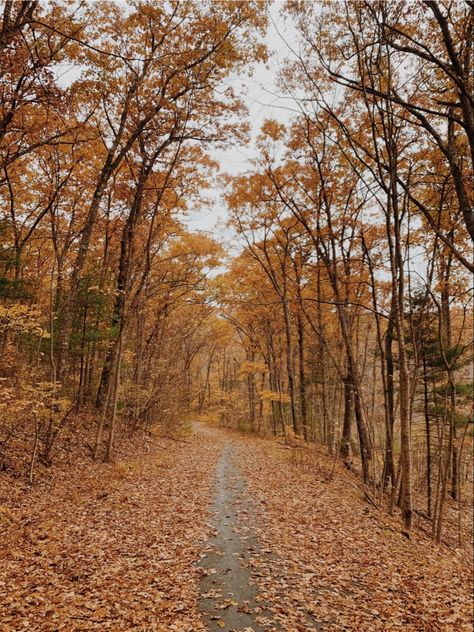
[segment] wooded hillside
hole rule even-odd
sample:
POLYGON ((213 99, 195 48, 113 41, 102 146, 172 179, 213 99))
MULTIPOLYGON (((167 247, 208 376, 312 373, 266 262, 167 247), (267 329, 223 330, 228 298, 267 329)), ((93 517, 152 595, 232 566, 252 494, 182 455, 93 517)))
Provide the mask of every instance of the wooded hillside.
MULTIPOLYGON (((273 438, 274 444, 297 453, 321 454, 336 472, 347 470, 348 488, 356 484, 370 506, 401 519, 400 529, 408 538, 413 527, 469 557, 472 533, 473 439, 473 308, 474 165, 473 3, 442 0, 338 3, 291 0, 272 8, 262 0, 83 2, 3 1, 0 36, 0 471, 2 490, 22 480, 34 486, 57 467, 93 468, 144 448, 151 434, 182 442, 194 421, 273 438), (273 64, 266 34, 271 10, 293 25, 278 88, 294 113, 285 123, 270 112, 256 139, 247 119, 246 97, 229 87, 232 79, 250 72, 257 63, 273 64), (225 201, 228 215, 225 236, 234 245, 226 254, 221 236, 190 230, 186 217, 191 210, 211 206, 215 194, 225 201), (258 157, 238 174, 223 174, 214 152, 254 141, 258 157)), ((7 514, 10 491, 1 494, 7 514)))

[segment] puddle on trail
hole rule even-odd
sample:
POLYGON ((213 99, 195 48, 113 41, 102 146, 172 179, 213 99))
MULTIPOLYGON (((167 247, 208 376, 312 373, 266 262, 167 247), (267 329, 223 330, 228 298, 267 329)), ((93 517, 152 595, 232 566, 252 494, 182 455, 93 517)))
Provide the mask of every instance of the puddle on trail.
POLYGON ((251 581, 251 573, 245 564, 259 548, 251 529, 252 508, 245 496, 245 482, 236 462, 234 448, 228 441, 223 448, 217 467, 212 521, 213 535, 207 542, 200 564, 204 574, 200 586, 201 590, 200 609, 210 632, 224 630, 235 632, 247 631, 262 632, 269 627, 262 627, 255 618, 269 616, 263 604, 256 601, 257 588, 251 581))

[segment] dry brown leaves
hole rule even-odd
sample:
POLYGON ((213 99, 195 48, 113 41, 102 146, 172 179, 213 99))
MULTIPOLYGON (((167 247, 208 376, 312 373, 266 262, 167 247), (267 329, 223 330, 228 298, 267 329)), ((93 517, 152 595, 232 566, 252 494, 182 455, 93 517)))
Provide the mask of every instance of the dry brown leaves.
POLYGON ((159 439, 165 450, 150 445, 150 453, 137 460, 111 465, 84 463, 82 467, 62 471, 30 488, 17 483, 0 500, 4 513, 0 519, 0 618, 2 631, 103 630, 191 631, 203 629, 197 609, 199 571, 194 565, 206 534, 206 519, 215 464, 219 453, 219 445, 195 437, 189 445, 159 439))
POLYGON ((472 630, 472 578, 467 564, 456 554, 418 533, 409 540, 402 535, 399 522, 367 504, 348 472, 336 469, 334 480, 327 482, 331 463, 321 457, 320 464, 308 471, 291 463, 288 452, 266 442, 252 440, 251 450, 247 440, 240 440, 240 465, 247 479, 250 493, 260 505, 255 517, 255 529, 263 550, 252 561, 255 576, 260 588, 260 598, 273 604, 271 610, 284 631, 299 632, 312 630, 419 631, 472 630))
POLYGON ((216 431, 197 435, 187 444, 160 439, 161 448, 151 441, 148 454, 114 465, 94 464, 85 460, 78 466, 53 469, 32 487, 3 475, 0 479, 0 627, 3 632, 26 630, 42 631, 127 630, 187 632, 205 630, 197 608, 200 570, 196 564, 210 531, 207 525, 216 463, 225 440, 232 441, 247 482, 250 505, 243 504, 239 512, 242 527, 249 527, 259 541, 248 562, 260 591, 257 600, 263 608, 253 608, 256 623, 268 630, 299 632, 315 630, 394 631, 460 631, 472 629, 471 574, 461 557, 417 532, 410 541, 401 534, 400 523, 365 502, 353 475, 337 467, 333 481, 327 481, 331 463, 322 456, 306 470, 290 461, 291 452, 272 443, 216 431))

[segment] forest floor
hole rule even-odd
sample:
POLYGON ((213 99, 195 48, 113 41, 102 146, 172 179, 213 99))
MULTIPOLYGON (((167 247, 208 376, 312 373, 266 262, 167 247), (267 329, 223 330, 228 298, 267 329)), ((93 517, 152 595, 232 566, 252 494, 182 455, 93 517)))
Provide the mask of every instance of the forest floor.
POLYGON ((403 535, 399 521, 367 503, 357 477, 337 465, 331 477, 332 460, 316 451, 303 453, 277 443, 196 424, 192 436, 184 442, 153 436, 139 456, 122 455, 122 460, 110 466, 83 460, 78 466, 59 464, 48 469, 31 487, 21 478, 0 474, 0 632, 28 630, 41 631, 131 630, 192 632, 202 630, 255 631, 421 631, 472 630, 472 567, 469 549, 457 550, 437 545, 418 529, 408 538, 403 535))

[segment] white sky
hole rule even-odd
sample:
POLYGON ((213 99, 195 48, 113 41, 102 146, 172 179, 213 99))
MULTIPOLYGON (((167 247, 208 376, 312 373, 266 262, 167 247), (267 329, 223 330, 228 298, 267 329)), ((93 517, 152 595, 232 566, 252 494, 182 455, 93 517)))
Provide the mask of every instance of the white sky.
MULTIPOLYGON (((296 33, 291 24, 286 22, 280 12, 284 0, 277 0, 270 8, 270 18, 266 41, 270 54, 269 64, 260 63, 256 65, 252 76, 239 78, 227 82, 243 99, 249 110, 249 121, 251 126, 250 141, 248 145, 231 146, 225 150, 214 150, 209 153, 220 163, 222 172, 233 175, 245 172, 251 168, 251 160, 256 157, 255 140, 265 119, 273 118, 286 124, 296 112, 291 107, 291 100, 286 96, 282 95, 277 86, 277 76, 284 60, 292 55, 287 45, 292 46, 295 42, 296 33)), ((209 208, 194 209, 187 214, 186 223, 191 231, 204 231, 218 238, 226 238, 230 235, 224 228, 226 217, 225 203, 222 199, 222 190, 217 188, 209 192, 215 203, 209 208)))

